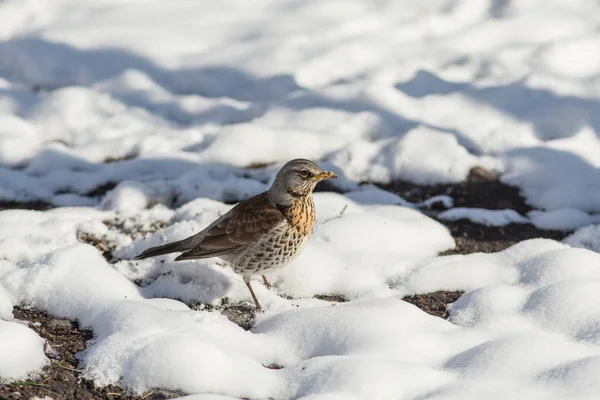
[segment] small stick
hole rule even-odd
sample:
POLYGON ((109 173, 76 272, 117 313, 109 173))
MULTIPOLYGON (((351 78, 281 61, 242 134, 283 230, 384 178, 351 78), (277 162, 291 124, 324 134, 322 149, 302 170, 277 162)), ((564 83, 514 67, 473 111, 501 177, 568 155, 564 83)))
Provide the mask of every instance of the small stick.
POLYGON ((323 222, 324 223, 326 223, 332 220, 339 218, 341 218, 345 212, 348 206, 348 204, 345 204, 338 216, 333 217, 323 222))

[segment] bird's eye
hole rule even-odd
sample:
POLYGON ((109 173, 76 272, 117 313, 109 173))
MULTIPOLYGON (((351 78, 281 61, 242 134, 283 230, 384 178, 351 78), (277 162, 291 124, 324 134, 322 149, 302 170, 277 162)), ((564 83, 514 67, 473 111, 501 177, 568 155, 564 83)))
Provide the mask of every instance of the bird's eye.
POLYGON ((308 178, 310 174, 308 170, 304 169, 299 171, 299 175, 303 178, 308 178))

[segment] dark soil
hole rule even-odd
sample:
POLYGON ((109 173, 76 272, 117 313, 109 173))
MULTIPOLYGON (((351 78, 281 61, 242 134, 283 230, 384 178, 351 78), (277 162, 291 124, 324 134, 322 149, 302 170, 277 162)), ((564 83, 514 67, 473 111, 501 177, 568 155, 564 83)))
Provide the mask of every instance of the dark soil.
POLYGON ((536 238, 547 238, 560 241, 569 234, 568 232, 549 230, 541 230, 530 224, 511 224, 500 227, 489 227, 482 225, 475 224, 466 220, 452 221, 440 220, 438 221, 448 227, 456 243, 456 248, 443 253, 443 255, 456 254, 468 254, 478 252, 488 253, 501 251, 521 241, 536 238))
POLYGON ((85 194, 85 196, 90 197, 101 197, 117 186, 117 183, 113 182, 107 182, 91 190, 85 194))
POLYGON ((403 300, 414 305, 425 312, 434 316, 446 319, 448 318, 447 305, 456 301, 464 292, 459 291, 438 291, 430 293, 403 297, 403 300))
POLYGON ((336 303, 347 302, 348 300, 342 296, 338 295, 324 294, 313 296, 316 298, 322 300, 336 303))
POLYGON ((222 298, 220 306, 214 306, 206 304, 193 304, 189 305, 191 309, 198 311, 220 312, 224 316, 243 329, 248 331, 255 325, 256 319, 256 311, 254 305, 244 304, 230 304, 228 298, 222 298))
POLYGON ((41 201, 23 202, 4 201, 0 201, 0 211, 5 210, 19 209, 23 209, 43 211, 50 209, 52 206, 49 204, 41 201))
POLYGON ((419 185, 404 181, 398 180, 386 185, 379 185, 383 188, 399 195, 408 201, 417 203, 438 195, 447 195, 453 198, 455 207, 464 207, 494 209, 513 209, 521 214, 525 214, 532 209, 521 195, 519 189, 502 183, 497 176, 492 172, 477 167, 472 169, 467 181, 455 184, 446 184, 430 186, 419 185))
POLYGON ((105 259, 109 262, 113 259, 112 252, 115 248, 115 244, 110 242, 104 237, 98 237, 94 235, 84 232, 77 232, 77 238, 80 242, 92 245, 102 254, 105 259))

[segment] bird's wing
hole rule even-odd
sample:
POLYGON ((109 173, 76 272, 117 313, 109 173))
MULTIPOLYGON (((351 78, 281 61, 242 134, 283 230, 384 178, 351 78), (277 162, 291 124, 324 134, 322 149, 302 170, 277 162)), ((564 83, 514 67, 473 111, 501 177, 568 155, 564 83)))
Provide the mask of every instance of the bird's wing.
POLYGON ((202 240, 191 249, 177 257, 176 260, 215 257, 235 253, 253 241, 256 237, 267 232, 285 220, 285 216, 267 201, 266 193, 262 193, 236 206, 213 225, 207 229, 202 240))

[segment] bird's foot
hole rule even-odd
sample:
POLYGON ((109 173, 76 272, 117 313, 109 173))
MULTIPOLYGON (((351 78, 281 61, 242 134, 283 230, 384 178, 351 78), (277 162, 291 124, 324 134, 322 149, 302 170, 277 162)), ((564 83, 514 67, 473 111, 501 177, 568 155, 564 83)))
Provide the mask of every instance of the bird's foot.
POLYGON ((271 289, 272 287, 272 286, 265 275, 262 275, 263 282, 265 286, 267 289, 271 289))

